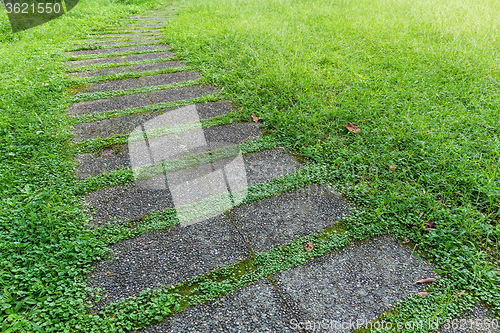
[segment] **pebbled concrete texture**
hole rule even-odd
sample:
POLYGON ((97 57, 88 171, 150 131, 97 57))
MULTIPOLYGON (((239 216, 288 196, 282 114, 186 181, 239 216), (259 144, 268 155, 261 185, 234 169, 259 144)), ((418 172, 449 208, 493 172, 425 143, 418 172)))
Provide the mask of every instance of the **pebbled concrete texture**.
POLYGON ((348 205, 341 199, 339 195, 325 185, 317 185, 313 184, 295 191, 278 195, 239 207, 230 212, 231 219, 235 222, 238 228, 254 252, 262 252, 289 242, 298 237, 304 236, 324 229, 337 223, 338 219, 350 213, 348 205))
POLYGON ((122 223, 128 221, 134 221, 142 218, 153 211, 161 211, 165 209, 174 207, 171 195, 168 189, 156 189, 144 188, 140 182, 136 182, 130 184, 101 189, 84 197, 85 204, 92 208, 92 223, 96 225, 103 224, 110 222, 122 223))
POLYGON ((478 303, 471 312, 465 313, 458 317, 453 319, 448 323, 441 325, 437 331, 437 333, 500 333, 500 319, 495 316, 487 307, 479 303, 478 303))
MULTIPOLYGON (((284 298, 301 322, 319 323, 326 322, 331 325, 337 322, 347 323, 359 320, 369 322, 389 309, 389 306, 413 293, 424 290, 426 286, 416 285, 415 281, 423 278, 438 277, 427 262, 422 261, 411 255, 411 250, 400 245, 398 241, 386 235, 345 248, 319 258, 312 259, 300 266, 275 274, 273 279, 284 298)), ((349 332, 353 329, 338 329, 333 328, 330 332, 349 332)))
MULTIPOLYGON (((89 139, 93 139, 99 137, 103 138, 111 136, 115 134, 127 134, 131 132, 137 127, 149 120, 154 118, 165 112, 175 110, 175 108, 169 108, 147 113, 136 114, 128 116, 106 119, 88 123, 77 124, 73 127, 74 141, 79 142, 89 139)), ((199 119, 206 119, 217 116, 226 114, 234 111, 231 101, 220 101, 216 102, 196 103, 199 119)))
POLYGON ((106 293, 106 297, 97 307, 103 304, 117 301, 121 298, 138 295, 142 290, 149 288, 161 288, 167 285, 176 284, 218 268, 235 263, 248 258, 249 253, 241 238, 224 215, 223 215, 184 227, 177 225, 166 230, 142 235, 138 237, 120 242, 111 246, 112 259, 102 261, 96 264, 88 279, 89 286, 93 288, 100 288, 106 293))
POLYGON ((75 157, 77 176, 80 181, 88 177, 101 175, 102 173, 124 168, 130 168, 129 154, 126 145, 115 145, 111 147, 105 147, 98 153, 90 153, 80 154, 75 157))
POLYGON ((86 93, 103 92, 110 91, 125 90, 139 88, 142 86, 140 82, 137 78, 125 78, 127 79, 109 80, 91 84, 84 86, 80 89, 78 93, 86 93))
POLYGON ((153 103, 160 103, 171 102, 190 99, 214 94, 220 91, 216 87, 205 85, 199 86, 191 86, 173 89, 155 91, 148 93, 149 96, 153 103))
POLYGON ((277 291, 266 278, 247 285, 219 299, 192 307, 165 319, 160 323, 146 328, 143 332, 152 333, 189 332, 295 332, 290 324, 294 318, 280 297, 277 291))
POLYGON ((143 87, 164 85, 181 82, 185 81, 196 80, 200 79, 201 77, 197 72, 193 71, 182 71, 184 72, 178 72, 161 74, 139 77, 138 80, 143 87))
POLYGON ((87 55, 106 54, 110 53, 133 52, 147 51, 160 50, 166 50, 171 47, 167 45, 140 45, 138 46, 132 46, 113 48, 105 48, 90 50, 74 51, 66 53, 73 56, 87 55))
POLYGON ((93 65, 106 64, 110 64, 126 62, 133 62, 138 61, 149 60, 164 59, 172 57, 175 54, 172 52, 166 51, 164 52, 158 52, 138 54, 133 54, 125 56, 109 57, 90 59, 79 60, 71 61, 67 62, 69 67, 80 67, 93 65))
POLYGON ((136 94, 124 96, 120 96, 112 98, 106 99, 101 99, 90 101, 81 102, 73 104, 68 108, 68 114, 71 116, 78 116, 87 115, 113 110, 122 110, 128 108, 132 108, 150 105, 153 104, 146 93, 139 93, 141 94, 136 94))
POLYGON ((185 67, 186 65, 179 61, 165 61, 161 62, 152 63, 144 64, 139 64, 135 65, 114 67, 104 69, 69 73, 72 75, 80 77, 89 77, 121 73, 132 72, 138 73, 163 69, 168 68, 181 67, 185 67))

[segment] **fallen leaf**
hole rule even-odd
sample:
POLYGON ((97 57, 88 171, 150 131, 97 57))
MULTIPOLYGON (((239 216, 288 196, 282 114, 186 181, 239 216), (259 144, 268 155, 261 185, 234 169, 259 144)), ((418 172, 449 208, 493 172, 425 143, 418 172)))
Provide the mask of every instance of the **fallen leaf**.
POLYGON ((395 169, 395 165, 393 164, 391 165, 390 165, 389 169, 390 171, 394 171, 395 169))
POLYGON ((418 292, 417 294, 423 297, 427 297, 428 295, 428 293, 426 292, 418 292))
POLYGON ((427 279, 423 279, 416 281, 417 284, 428 283, 434 282, 437 280, 434 278, 425 278, 427 279))
POLYGON ((225 87, 223 87, 222 86, 221 91, 224 91, 225 87))
POLYGON ((251 118, 252 116, 252 120, 256 123, 258 123, 258 119, 259 120, 257 116, 253 113, 252 112, 251 118))
POLYGON ((342 126, 347 129, 349 131, 356 134, 360 132, 360 128, 356 125, 351 122, 342 126))
POLYGON ((431 229, 435 229, 436 227, 436 225, 433 220, 430 220, 424 224, 424 226, 427 230, 431 229))
POLYGON ((313 250, 314 246, 311 242, 309 242, 305 244, 304 247, 305 250, 310 252, 311 251, 313 250))
POLYGON ((410 242, 410 240, 406 237, 404 237, 404 242, 405 244, 410 242))

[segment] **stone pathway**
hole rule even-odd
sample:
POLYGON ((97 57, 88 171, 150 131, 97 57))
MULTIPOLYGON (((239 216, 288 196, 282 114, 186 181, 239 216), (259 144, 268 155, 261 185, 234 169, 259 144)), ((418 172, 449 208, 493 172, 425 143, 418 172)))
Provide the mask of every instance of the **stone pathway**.
MULTIPOLYGON (((93 288, 101 288, 105 293, 104 300, 95 307, 115 302, 125 297, 138 295, 142 290, 180 283, 222 267, 236 263, 303 236, 318 232, 333 225, 350 212, 349 207, 337 194, 325 185, 312 185, 255 202, 241 205, 250 187, 296 171, 306 166, 278 147, 245 153, 239 147, 263 139, 263 129, 256 123, 228 123, 217 126, 204 126, 203 122, 238 112, 232 102, 220 99, 220 89, 200 83, 201 75, 175 59, 168 45, 161 44, 161 27, 168 22, 166 13, 133 19, 129 25, 84 41, 82 45, 94 45, 102 48, 69 52, 78 59, 67 62, 74 75, 83 78, 99 78, 105 75, 123 75, 115 79, 102 80, 79 88, 75 97, 79 100, 69 108, 68 114, 76 119, 73 129, 75 143, 95 147, 75 156, 80 181, 122 174, 133 175, 133 181, 111 182, 86 195, 84 201, 92 210, 92 222, 96 225, 133 222, 138 225, 156 213, 175 210, 179 223, 167 229, 146 234, 111 245, 112 258, 97 263, 88 283, 93 288), (103 140, 110 145, 98 145, 103 140)), ((411 255, 409 250, 390 237, 386 236, 354 245, 250 284, 218 300, 188 308, 147 329, 151 332, 277 332, 300 331, 300 322, 373 320, 396 301, 422 289, 413 281, 435 275, 429 265, 411 255)))

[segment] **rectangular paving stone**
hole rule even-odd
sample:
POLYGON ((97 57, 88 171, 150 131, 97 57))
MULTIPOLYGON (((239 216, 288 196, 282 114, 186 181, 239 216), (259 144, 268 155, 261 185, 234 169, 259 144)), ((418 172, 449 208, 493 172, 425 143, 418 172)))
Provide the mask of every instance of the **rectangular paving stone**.
POLYGON ((81 93, 89 93, 110 91, 125 90, 138 88, 142 87, 140 81, 136 78, 127 78, 125 79, 111 80, 99 82, 86 85, 78 92, 81 93))
POLYGON ((130 62, 148 60, 165 59, 170 58, 174 56, 173 52, 166 51, 164 52, 156 52, 152 53, 136 54, 128 55, 124 57, 124 61, 130 62))
POLYGON ((100 37, 131 37, 129 38, 140 37, 151 36, 151 34, 137 33, 116 33, 112 34, 108 34, 94 35, 93 37, 99 38, 100 37))
POLYGON ((132 71, 137 72, 143 72, 157 70, 168 68, 179 67, 184 67, 186 66, 183 62, 179 61, 164 61, 160 62, 150 63, 145 64, 141 64, 131 65, 130 67, 132 71))
MULTIPOLYGON (((127 185, 116 186, 99 190, 90 194, 85 197, 85 203, 91 207, 92 211, 92 224, 99 225, 109 222, 122 224, 127 221, 134 221, 142 218, 153 211, 161 211, 174 206, 170 192, 167 188, 161 189, 153 189, 148 185, 152 182, 138 181, 127 185)), ((159 182, 164 181, 164 177, 159 177, 153 180, 159 182)))
POLYGON ((143 87, 155 86, 164 85, 186 81, 192 80, 196 80, 201 78, 200 74, 194 71, 186 71, 182 72, 179 72, 160 74, 139 77, 138 80, 143 87))
POLYGON ((405 248, 390 236, 381 236, 308 261, 303 265, 275 274, 273 279, 288 305, 292 308, 305 329, 307 321, 310 325, 325 323, 329 325, 324 331, 331 332, 351 332, 352 328, 347 326, 342 329, 338 323, 355 324, 357 320, 370 321, 388 310, 389 306, 413 293, 425 290, 428 286, 414 284, 419 279, 438 276, 428 263, 420 260, 411 255, 411 249, 405 248))
POLYGON ((118 301, 120 298, 137 295, 146 288, 160 288, 185 281, 190 278, 204 274, 224 266, 236 263, 249 257, 249 252, 241 238, 224 215, 216 217, 185 227, 179 225, 172 227, 167 230, 142 235, 136 238, 123 241, 111 246, 113 260, 105 260, 97 263, 88 280, 88 284, 93 288, 101 288, 105 293, 105 298, 96 308, 104 304, 118 301))
POLYGON ((140 64, 128 66, 120 66, 97 70, 86 71, 71 73, 70 74, 75 76, 82 77, 89 77, 105 75, 109 75, 118 73, 135 72, 137 73, 162 69, 176 67, 185 67, 186 65, 179 61, 163 61, 161 62, 152 63, 144 64, 140 64))
POLYGON ((296 238, 308 235, 322 230, 337 223, 338 219, 346 215, 350 212, 347 204, 340 198, 339 194, 335 193, 325 185, 317 185, 313 184, 290 193, 286 193, 241 206, 230 212, 231 218, 236 224, 245 239, 254 252, 262 252, 289 242, 296 238))
POLYGON ((117 66, 119 67, 114 67, 96 70, 78 72, 68 73, 71 75, 79 77, 89 77, 107 75, 130 72, 131 68, 127 66, 117 66))
MULTIPOLYGON (((247 172, 248 181, 243 174, 244 182, 238 185, 232 181, 241 174, 235 174, 231 169, 225 168, 231 161, 225 163, 227 164, 215 163, 205 165, 211 170, 197 170, 204 165, 167 174, 167 183, 163 174, 154 178, 137 181, 131 184, 101 189, 86 196, 85 201, 92 209, 92 218, 95 224, 101 224, 109 222, 121 223, 132 220, 138 220, 152 212, 174 207, 174 204, 169 186, 173 186, 181 180, 186 184, 193 183, 194 180, 202 177, 206 174, 215 174, 220 170, 224 170, 226 177, 232 184, 231 192, 259 182, 263 182, 273 177, 296 171, 300 166, 292 157, 280 152, 268 152, 264 151, 250 154, 243 156, 243 167, 247 172), (274 169, 275 173, 259 174, 257 178, 251 171, 259 167, 259 163, 267 163, 269 169, 274 169)), ((130 168, 131 164, 128 152, 124 147, 116 146, 105 150, 100 154, 84 154, 77 156, 77 174, 81 179, 119 168, 130 168)), ((203 198, 207 197, 198 187, 192 194, 203 198), (201 192, 196 195, 196 190, 201 192)), ((220 211, 230 209, 229 205, 220 211)), ((242 196, 247 196, 245 191, 242 196)), ((213 213, 206 211, 209 215, 213 213)))
POLYGON ((217 300, 190 307, 181 312, 166 318, 161 322, 144 329, 148 333, 187 332, 297 332, 291 324, 295 318, 285 304, 274 287, 266 278, 247 285, 217 300))
POLYGON ((94 65, 105 64, 109 64, 120 63, 125 61, 125 57, 121 56, 117 56, 119 57, 108 57, 102 58, 88 59, 80 60, 68 61, 67 64, 70 67, 78 67, 94 65))
POLYGON ((125 47, 107 48, 95 49, 91 50, 87 50, 68 52, 68 54, 75 56, 85 55, 104 54, 112 53, 131 52, 147 51, 158 50, 166 50, 170 48, 168 45, 160 45, 154 44, 156 45, 149 45, 129 46, 125 47))
MULTIPOLYGON (((101 120, 89 123, 78 124, 73 126, 74 141, 79 142, 89 139, 93 139, 97 137, 105 138, 115 134, 127 134, 131 132, 137 127, 149 120, 154 118, 165 112, 174 110, 177 108, 168 108, 157 111, 146 113, 136 114, 128 116, 101 120)), ((196 104, 198 115, 200 119, 205 119, 226 114, 235 111, 232 102, 226 100, 224 101, 200 103, 196 104)))
POLYGON ((184 100, 201 97, 214 94, 219 91, 216 87, 205 85, 198 86, 191 86, 173 89, 169 89, 165 90, 155 91, 148 93, 149 96, 154 103, 163 103, 184 100))
MULTIPOLYGON (((244 156, 245 167, 248 174, 249 185, 264 181, 276 176, 294 172, 299 165, 291 155, 284 154, 279 151, 272 152, 268 151, 262 151, 244 156), (268 164, 265 171, 262 170, 262 164, 268 164)), ((77 164, 77 174, 80 179, 99 175, 107 171, 111 171, 122 168, 131 168, 130 152, 127 144, 104 148, 100 153, 90 153, 78 155, 75 161, 77 164)), ((226 141, 221 144, 217 142, 218 138, 207 135, 204 128, 205 139, 209 147, 225 147, 229 145, 237 144, 252 138, 258 137, 260 130, 252 127, 239 127, 240 131, 236 131, 234 127, 230 127, 227 125, 216 126, 221 132, 225 132, 226 141), (229 133, 233 133, 234 137, 231 138, 229 133)), ((126 126, 134 129, 142 124, 148 118, 154 119, 155 114, 151 114, 131 119, 122 119, 123 122, 129 121, 132 123, 126 126), (142 123, 134 127, 135 121, 142 123)), ((219 168, 228 163, 228 158, 214 163, 214 167, 219 168)), ((143 165, 151 164, 152 162, 148 160, 143 165)), ((101 124, 106 121, 100 121, 101 124)), ((114 134, 120 134, 115 131, 114 134)))
POLYGON ((153 104, 146 93, 142 93, 140 94, 136 94, 105 99, 101 99, 97 100, 81 102, 71 105, 68 110, 68 114, 71 116, 77 116, 86 115, 113 110, 120 110, 124 109, 129 108, 139 107, 148 105, 153 104))

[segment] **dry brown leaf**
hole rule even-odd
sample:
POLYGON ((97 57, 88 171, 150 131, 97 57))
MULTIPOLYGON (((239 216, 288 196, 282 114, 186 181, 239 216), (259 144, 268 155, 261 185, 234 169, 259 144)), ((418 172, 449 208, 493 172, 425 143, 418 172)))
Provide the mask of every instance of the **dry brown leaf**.
POLYGON ((410 240, 406 237, 404 237, 404 242, 405 244, 410 242, 410 240))
POLYGON ((393 164, 391 165, 390 165, 389 169, 390 171, 394 171, 395 169, 395 165, 393 164))
POLYGON ((437 280, 434 278, 425 278, 427 279, 423 279, 416 281, 417 284, 428 283, 434 282, 437 280))
POLYGON ((311 251, 313 250, 314 246, 311 242, 309 242, 305 244, 304 247, 305 250, 310 252, 311 251))
POLYGON ((431 229, 435 229, 436 227, 436 225, 433 220, 430 220, 424 224, 424 226, 427 230, 431 229))
POLYGON ((345 128, 349 131, 356 134, 360 132, 360 128, 356 125, 351 122, 348 123, 342 126, 345 128))
POLYGON ((252 116, 252 120, 256 123, 258 123, 258 119, 259 120, 257 116, 253 113, 252 112, 251 118, 252 116))
POLYGON ((418 292, 417 294, 423 297, 427 297, 428 295, 428 293, 426 292, 418 292))

